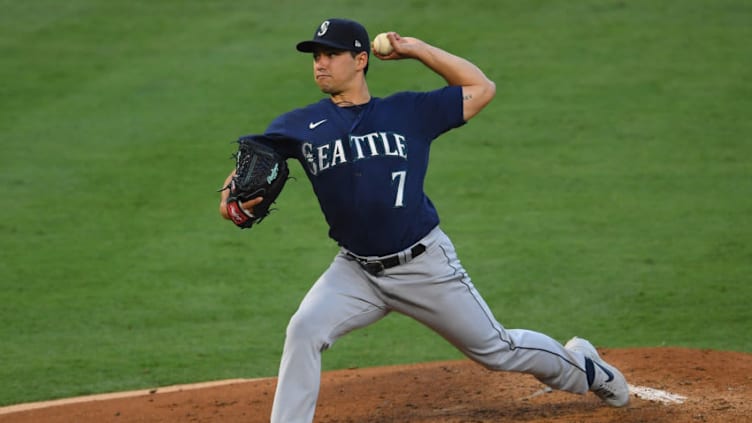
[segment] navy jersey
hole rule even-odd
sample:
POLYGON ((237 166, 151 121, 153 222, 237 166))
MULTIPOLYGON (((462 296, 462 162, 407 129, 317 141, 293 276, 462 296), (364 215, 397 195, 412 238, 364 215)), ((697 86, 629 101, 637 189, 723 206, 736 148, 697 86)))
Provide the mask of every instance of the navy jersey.
POLYGON ((297 157, 308 175, 330 229, 329 234, 338 244, 361 256, 383 256, 403 250, 418 241, 440 222, 434 206, 423 191, 431 142, 441 134, 464 123, 461 87, 454 86, 428 92, 401 92, 385 98, 373 98, 365 105, 340 108, 327 98, 308 106, 285 113, 274 120, 266 130, 267 135, 280 136, 287 141, 275 146, 289 157, 297 157))

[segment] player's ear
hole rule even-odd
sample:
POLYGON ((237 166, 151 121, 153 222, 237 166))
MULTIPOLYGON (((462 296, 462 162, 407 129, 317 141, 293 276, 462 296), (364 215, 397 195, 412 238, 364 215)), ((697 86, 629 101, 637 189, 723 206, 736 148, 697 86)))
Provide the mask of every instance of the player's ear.
POLYGON ((367 52, 360 52, 355 56, 356 64, 359 69, 363 69, 364 71, 367 69, 368 65, 369 58, 367 52))

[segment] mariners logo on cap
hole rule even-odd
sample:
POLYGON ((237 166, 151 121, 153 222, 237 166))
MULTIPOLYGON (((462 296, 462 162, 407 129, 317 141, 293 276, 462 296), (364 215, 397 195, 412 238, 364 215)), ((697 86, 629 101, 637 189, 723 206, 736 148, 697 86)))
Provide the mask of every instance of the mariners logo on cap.
POLYGON ((328 30, 330 23, 328 20, 326 21, 324 21, 320 26, 319 30, 316 35, 320 37, 324 35, 325 35, 328 30))

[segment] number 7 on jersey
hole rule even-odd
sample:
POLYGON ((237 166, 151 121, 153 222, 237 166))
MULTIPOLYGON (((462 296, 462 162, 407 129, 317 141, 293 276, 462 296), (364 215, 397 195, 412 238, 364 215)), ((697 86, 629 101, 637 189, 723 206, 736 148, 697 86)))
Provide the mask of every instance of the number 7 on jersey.
POLYGON ((404 171, 397 171, 392 173, 392 182, 397 181, 397 191, 394 206, 396 208, 400 207, 404 207, 404 201, 403 203, 404 195, 404 190, 406 175, 407 171, 403 170, 404 171))

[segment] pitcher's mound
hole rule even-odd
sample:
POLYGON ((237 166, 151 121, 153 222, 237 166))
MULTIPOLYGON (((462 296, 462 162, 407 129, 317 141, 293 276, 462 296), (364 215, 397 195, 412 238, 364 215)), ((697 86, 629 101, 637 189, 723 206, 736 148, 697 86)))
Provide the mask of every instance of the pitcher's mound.
MULTIPOLYGON (((324 373, 315 422, 320 423, 379 423, 582 422, 752 422, 752 354, 669 348, 600 350, 603 358, 620 368, 631 385, 632 397, 629 407, 618 409, 606 407, 592 394, 581 396, 547 390, 531 376, 489 371, 470 361, 456 361, 378 368, 341 370, 324 373)), ((73 400, 66 404, 34 404, 24 410, 20 407, 0 409, 0 422, 93 422, 233 422, 268 423, 276 379, 253 381, 239 381, 207 387, 183 387, 179 389, 157 389, 114 399, 73 400)))

